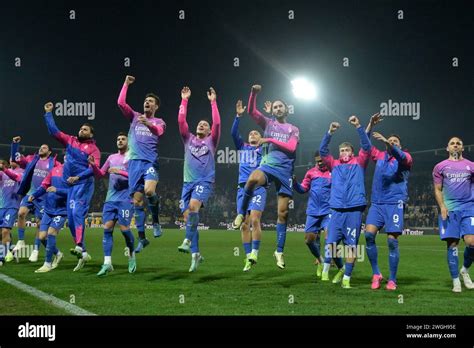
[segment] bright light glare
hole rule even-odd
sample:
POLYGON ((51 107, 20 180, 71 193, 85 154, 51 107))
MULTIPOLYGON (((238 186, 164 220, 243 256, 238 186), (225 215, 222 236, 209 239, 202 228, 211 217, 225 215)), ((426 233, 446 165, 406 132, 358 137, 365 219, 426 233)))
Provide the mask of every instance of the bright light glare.
POLYGON ((298 78, 290 82, 292 83, 294 96, 299 99, 309 100, 313 100, 316 99, 317 95, 316 87, 310 82, 307 79, 303 78, 298 78))

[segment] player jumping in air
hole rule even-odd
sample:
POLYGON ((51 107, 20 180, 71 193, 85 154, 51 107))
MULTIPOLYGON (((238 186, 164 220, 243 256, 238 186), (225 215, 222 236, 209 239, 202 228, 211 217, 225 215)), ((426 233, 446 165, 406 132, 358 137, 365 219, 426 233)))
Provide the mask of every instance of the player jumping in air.
POLYGON ((104 222, 104 236, 103 240, 104 262, 97 276, 106 276, 109 272, 113 270, 112 262, 113 232, 117 219, 128 249, 127 254, 129 258, 128 265, 128 272, 133 274, 136 270, 136 266, 134 242, 134 237, 130 229, 130 225, 133 212, 133 207, 128 189, 128 171, 127 173, 128 162, 126 158, 126 154, 128 143, 127 134, 120 132, 117 136, 117 146, 118 152, 109 156, 103 166, 99 168, 96 166, 93 158, 88 158, 91 164, 95 175, 100 178, 105 176, 109 173, 108 191, 103 209, 102 221, 104 222))
POLYGON ((474 260, 474 163, 464 158, 463 153, 464 149, 462 140, 458 137, 452 137, 449 141, 446 149, 449 154, 449 158, 437 164, 433 169, 434 191, 436 200, 440 209, 439 224, 441 240, 446 241, 447 245, 447 256, 448 266, 453 282, 453 286, 452 291, 457 293, 462 291, 459 276, 460 273, 467 289, 474 289, 474 286, 469 275, 468 270, 474 260), (465 241, 464 260, 463 266, 459 272, 458 265, 458 245, 461 238, 465 241))
MULTIPOLYGON (((331 173, 323 162, 318 150, 315 154, 315 166, 307 171, 300 185, 294 176, 293 181, 293 187, 297 192, 302 194, 311 191, 308 200, 306 213, 307 217, 305 225, 305 242, 313 256, 316 258, 317 268, 316 276, 321 278, 323 269, 323 261, 320 250, 320 242, 321 232, 327 230, 331 218, 330 211, 329 202, 331 187, 331 173)), ((342 259, 338 258, 335 260, 342 269, 342 259)))
MULTIPOLYGON (((257 130, 252 130, 248 136, 248 143, 244 143, 239 133, 239 127, 240 119, 246 108, 242 106, 242 102, 240 99, 236 105, 236 116, 232 126, 231 133, 234 143, 239 154, 239 172, 237 196, 237 205, 238 207, 244 195, 244 186, 251 172, 260 165, 262 153, 262 148, 258 145, 261 135, 257 130)), ((265 206, 267 191, 262 185, 255 190, 244 221, 241 226, 241 234, 243 246, 246 255, 243 272, 248 272, 252 266, 257 263, 261 237, 261 227, 260 220, 265 206)))
POLYGON ((158 110, 160 106, 160 101, 159 97, 152 93, 148 93, 145 97, 143 108, 143 114, 135 111, 127 104, 126 98, 129 85, 134 84, 135 78, 127 75, 118 99, 118 105, 124 116, 130 121, 130 127, 128 135, 128 150, 126 156, 128 160, 129 186, 129 193, 133 198, 133 202, 135 213, 135 219, 139 237, 138 245, 135 252, 139 252, 150 243, 145 237, 145 227, 144 194, 148 202, 148 206, 152 214, 153 224, 153 233, 155 238, 162 236, 161 227, 159 223, 159 198, 156 192, 156 187, 159 180, 159 170, 158 155, 157 151, 159 140, 164 133, 166 128, 165 122, 160 118, 156 118, 155 114, 158 110))
POLYGON ((94 180, 92 167, 89 166, 88 158, 91 154, 96 161, 96 165, 100 165, 100 152, 95 143, 93 127, 87 123, 83 124, 80 129, 77 137, 66 134, 59 130, 54 121, 52 113, 53 107, 53 103, 49 102, 44 107, 46 113, 44 115, 49 134, 58 140, 66 149, 67 160, 64 165, 63 172, 63 180, 69 184, 67 209, 68 223, 70 230, 76 245, 77 246, 69 251, 78 258, 78 263, 74 270, 75 271, 82 269, 86 262, 90 260, 91 256, 87 253, 85 243, 85 222, 94 190, 94 180))
MULTIPOLYGON (((403 233, 404 207, 408 198, 408 179, 413 162, 410 154, 402 150, 400 136, 391 134, 387 139, 381 133, 373 132, 374 138, 384 143, 386 147, 386 151, 381 151, 373 146, 370 154, 371 158, 376 164, 373 179, 371 198, 371 205, 368 211, 365 228, 366 250, 373 272, 371 289, 380 289, 380 284, 383 278, 378 265, 378 253, 375 241, 377 233, 383 228, 387 234, 387 241, 389 252, 389 263, 390 275, 386 286, 386 290, 397 290, 397 284, 396 278, 399 261, 398 237, 403 233)), ((380 117, 379 113, 371 117, 371 125, 374 118, 380 117)))
POLYGON ((298 128, 287 122, 288 112, 288 106, 281 100, 274 100, 271 107, 273 118, 265 117, 256 107, 256 97, 262 88, 259 84, 252 87, 248 105, 248 112, 254 120, 264 131, 264 138, 260 139, 258 145, 265 144, 263 148, 263 156, 259 167, 251 173, 245 185, 243 197, 238 207, 238 214, 233 223, 235 229, 240 228, 244 220, 255 191, 259 187, 268 185, 274 181, 278 196, 278 216, 276 229, 277 235, 277 248, 274 254, 279 268, 284 269, 285 265, 283 253, 286 237, 287 223, 289 208, 289 202, 292 196, 292 180, 296 150, 299 140, 299 132, 298 128))
POLYGON ((200 208, 205 205, 212 193, 215 180, 215 154, 219 142, 221 130, 221 122, 216 100, 216 91, 211 87, 207 93, 208 100, 210 101, 212 113, 212 128, 208 120, 202 120, 198 123, 195 135, 190 132, 186 119, 188 101, 191 95, 191 91, 188 87, 184 87, 181 92, 182 101, 179 109, 178 120, 179 129, 184 145, 185 150, 183 172, 183 188, 180 203, 180 207, 186 221, 186 233, 184 241, 178 248, 179 252, 192 253, 192 260, 189 272, 195 272, 199 265, 203 260, 199 250, 199 235, 198 228, 200 208))
POLYGON ((332 122, 320 145, 320 153, 323 161, 328 167, 332 174, 332 184, 329 204, 332 210, 326 242, 326 250, 322 276, 322 280, 329 280, 330 259, 337 256, 336 246, 342 241, 347 251, 345 269, 338 266, 339 270, 332 283, 339 283, 343 274, 342 287, 347 289, 351 288, 350 280, 355 262, 356 252, 362 221, 362 214, 366 206, 366 197, 364 181, 365 169, 368 163, 372 146, 366 132, 360 124, 359 119, 355 116, 351 116, 348 121, 356 128, 360 138, 361 146, 358 156, 355 157, 353 145, 345 141, 339 145, 339 159, 334 159, 328 148, 332 135, 341 125, 336 122, 332 122))
POLYGON ((14 256, 10 249, 11 239, 11 231, 17 216, 21 198, 17 193, 18 187, 23 175, 23 170, 17 166, 17 164, 13 162, 8 163, 6 160, 0 160, 0 227, 2 238, 2 245, 0 245, 0 267, 4 262, 10 262, 13 260, 14 256))
POLYGON ((64 225, 67 215, 67 199, 69 188, 67 183, 63 179, 63 165, 59 164, 53 168, 53 169, 43 181, 40 187, 28 197, 28 201, 32 202, 45 196, 44 201, 44 211, 39 230, 39 238, 42 240, 47 240, 45 261, 42 267, 36 270, 35 273, 45 273, 57 268, 63 257, 63 253, 59 251, 56 245, 56 239, 59 232, 64 225))
MULTIPOLYGON (((20 208, 18 214, 18 240, 13 251, 13 253, 25 247, 25 243, 24 239, 26 223, 26 218, 29 213, 34 214, 38 228, 42 219, 44 203, 42 198, 38 198, 32 202, 28 202, 28 197, 37 189, 39 188, 42 182, 54 167, 59 164, 52 155, 50 146, 47 144, 42 144, 37 153, 33 155, 23 156, 19 151, 21 139, 20 135, 13 138, 11 149, 11 156, 12 160, 25 170, 22 181, 19 187, 18 194, 23 197, 20 204, 20 208)), ((28 260, 35 263, 38 259, 39 248, 41 243, 38 229, 34 244, 34 249, 28 260)))

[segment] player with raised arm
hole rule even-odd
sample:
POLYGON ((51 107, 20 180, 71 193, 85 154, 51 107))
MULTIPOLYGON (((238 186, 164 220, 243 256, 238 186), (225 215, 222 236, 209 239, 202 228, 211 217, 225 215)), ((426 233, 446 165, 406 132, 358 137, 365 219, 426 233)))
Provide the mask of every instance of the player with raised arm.
MULTIPOLYGON (((18 193, 22 198, 18 215, 18 240, 13 251, 14 253, 25 247, 25 236, 26 218, 29 213, 34 214, 38 228, 42 218, 44 205, 42 198, 29 202, 28 198, 35 190, 39 188, 42 182, 54 167, 59 164, 52 155, 50 146, 47 144, 42 144, 37 153, 26 156, 22 155, 19 150, 21 140, 21 136, 15 136, 12 141, 11 152, 12 161, 16 162, 24 171, 23 177, 18 189, 18 193)), ((39 230, 37 230, 34 245, 34 249, 29 258, 29 262, 37 262, 39 250, 40 245, 39 230)), ((45 241, 43 242, 46 247, 45 241)))
MULTIPOLYGON (((63 257, 63 253, 59 251, 56 245, 56 239, 59 232, 64 225, 67 215, 67 198, 69 189, 68 185, 63 179, 63 166, 59 162, 43 181, 41 185, 28 197, 28 201, 32 202, 43 197, 44 207, 44 213, 40 224, 39 235, 40 240, 47 240, 45 262, 35 273, 45 273, 57 268, 63 257)), ((66 155, 65 160, 66 163, 66 155)))
MULTIPOLYGON (((392 134, 387 138, 375 131, 373 137, 385 144, 386 150, 381 152, 373 145, 370 154, 371 158, 376 164, 373 179, 371 198, 371 205, 367 215, 365 229, 366 250, 373 272, 371 288, 375 290, 380 288, 380 284, 383 278, 378 265, 378 253, 375 241, 377 233, 383 228, 387 236, 387 241, 389 252, 389 263, 390 275, 386 286, 386 290, 397 290, 396 278, 399 261, 398 237, 403 233, 404 207, 408 199, 408 179, 413 163, 411 156, 408 152, 402 150, 400 136, 392 134)), ((379 117, 379 113, 371 117, 379 117)), ((368 129, 370 134, 371 125, 368 129)))
POLYGON ((474 289, 474 285, 471 280, 468 270, 474 260, 474 162, 463 158, 463 141, 458 137, 452 137, 449 141, 446 149, 449 155, 448 159, 442 161, 435 166, 432 173, 434 182, 434 194, 440 210, 439 220, 440 238, 447 243, 447 258, 448 266, 453 282, 453 286, 452 291, 458 293, 462 291, 459 274, 461 274, 466 288, 470 289, 474 289), (464 240, 465 245, 463 266, 459 272, 458 259, 458 245, 461 238, 464 240))
POLYGON ((104 236, 103 240, 104 262, 97 276, 105 276, 111 271, 113 271, 112 261, 113 235, 113 231, 117 221, 123 236, 128 250, 127 254, 129 258, 128 265, 128 272, 133 274, 136 270, 136 265, 134 241, 134 237, 130 229, 130 225, 133 212, 133 206, 129 192, 128 181, 128 171, 127 173, 128 161, 126 158, 126 154, 128 143, 126 133, 120 132, 117 136, 117 146, 118 152, 109 156, 101 169, 95 165, 94 158, 88 158, 97 177, 102 178, 109 174, 108 190, 103 209, 102 220, 104 223, 104 236))
POLYGON ((10 249, 11 241, 11 231, 17 216, 21 198, 17 193, 18 187, 23 175, 23 171, 16 163, 11 161, 10 164, 5 160, 0 160, 0 227, 2 238, 2 244, 0 247, 0 266, 5 262, 10 262, 13 260, 14 256, 10 249))
POLYGON ((274 181, 278 196, 278 214, 276 230, 277 234, 277 248, 274 254, 278 267, 284 270, 285 264, 283 253, 286 237, 287 224, 289 209, 289 202, 292 196, 292 180, 296 150, 299 140, 299 129, 293 125, 287 122, 288 112, 288 106, 281 100, 274 100, 271 107, 273 118, 265 117, 256 107, 256 97, 262 88, 259 84, 252 87, 248 105, 248 112, 254 120, 264 131, 264 137, 260 139, 258 145, 264 145, 262 159, 259 167, 251 173, 245 185, 243 197, 238 207, 238 214, 233 223, 233 228, 239 228, 244 221, 250 203, 254 195, 254 191, 259 187, 268 185, 274 181))
POLYGON ((68 135, 58 129, 54 121, 52 112, 54 104, 50 102, 44 105, 45 112, 44 116, 49 134, 59 141, 66 149, 67 160, 64 165, 63 172, 63 180, 69 185, 67 210, 68 224, 75 243, 76 247, 70 250, 72 254, 78 257, 78 263, 73 271, 79 271, 91 257, 87 252, 85 244, 85 222, 94 190, 94 180, 92 167, 89 165, 88 158, 91 154, 94 157, 96 165, 100 165, 100 152, 94 140, 94 130, 91 124, 86 123, 81 126, 77 136, 68 135))
MULTIPOLYGON (((244 187, 251 172, 260 165, 262 154, 262 148, 258 145, 261 135, 256 129, 249 132, 248 139, 248 143, 244 142, 239 133, 239 124, 246 107, 242 106, 242 101, 238 100, 236 107, 236 116, 232 125, 231 134, 236 148, 239 154, 239 173, 237 195, 237 207, 244 196, 244 187)), ((243 223, 241 226, 241 234, 243 246, 246 255, 243 272, 249 271, 253 265, 257 263, 261 237, 261 224, 260 224, 262 213, 265 207, 267 190, 262 186, 255 190, 243 223)))
POLYGON ((159 180, 158 143, 166 128, 165 122, 160 118, 156 118, 155 115, 160 106, 160 100, 158 96, 152 93, 148 93, 145 97, 143 108, 143 114, 133 110, 126 102, 127 93, 129 85, 134 83, 135 77, 127 75, 118 99, 118 105, 124 116, 130 121, 130 127, 128 135, 128 150, 126 156, 128 160, 129 186, 129 191, 130 195, 133 199, 136 225, 138 230, 139 241, 135 252, 139 252, 149 244, 145 234, 144 194, 146 196, 149 208, 151 212, 153 221, 153 233, 155 238, 160 237, 162 233, 159 221, 159 198, 156 192, 156 187, 159 180))
MULTIPOLYGON (((326 231, 331 217, 329 202, 331 187, 331 173, 323 162, 318 150, 315 154, 315 166, 307 171, 301 184, 297 181, 295 175, 293 178, 293 188, 299 193, 303 194, 309 191, 310 192, 308 200, 306 213, 307 217, 305 225, 305 243, 316 260, 317 266, 317 278, 322 276, 324 258, 321 257, 320 244, 321 232, 326 231)), ((342 258, 336 258, 335 262, 342 268, 342 258)))
POLYGON ((179 130, 183 141, 185 150, 183 172, 183 188, 180 203, 180 207, 186 222, 186 233, 185 238, 182 243, 178 248, 179 252, 189 253, 190 250, 192 254, 192 260, 189 272, 196 271, 200 263, 204 260, 199 251, 199 234, 198 230, 199 218, 199 210, 207 203, 208 199, 212 193, 215 180, 215 155, 219 142, 221 130, 221 122, 216 100, 216 91, 211 87, 207 93, 207 96, 211 106, 212 114, 212 127, 208 120, 200 120, 197 126, 195 135, 190 132, 186 118, 188 101, 191 95, 191 90, 187 87, 183 87, 181 94, 182 99, 179 110, 178 119, 179 130))
POLYGON ((328 147, 333 134, 340 128, 340 124, 336 122, 331 123, 328 131, 323 138, 320 147, 321 158, 332 174, 332 184, 329 203, 332 210, 326 242, 326 250, 322 276, 322 280, 329 280, 330 259, 337 256, 337 246, 342 240, 346 251, 346 262, 344 268, 340 268, 332 283, 338 283, 342 280, 342 288, 351 289, 350 280, 355 262, 356 252, 362 224, 362 214, 367 204, 364 180, 365 170, 369 161, 372 146, 366 132, 360 124, 359 119, 355 116, 351 116, 348 121, 357 129, 361 144, 361 149, 356 157, 352 144, 344 142, 339 145, 339 159, 334 159, 330 153, 328 147))

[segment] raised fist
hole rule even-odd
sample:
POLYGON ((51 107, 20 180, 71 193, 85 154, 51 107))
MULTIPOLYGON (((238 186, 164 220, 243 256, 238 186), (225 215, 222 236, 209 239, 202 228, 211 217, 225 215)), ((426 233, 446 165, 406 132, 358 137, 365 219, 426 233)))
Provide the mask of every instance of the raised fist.
POLYGON ((125 83, 128 85, 133 84, 135 81, 135 77, 128 75, 127 75, 125 79, 125 83))
POLYGON ((54 106, 52 102, 49 102, 45 104, 44 107, 45 112, 52 112, 54 106))

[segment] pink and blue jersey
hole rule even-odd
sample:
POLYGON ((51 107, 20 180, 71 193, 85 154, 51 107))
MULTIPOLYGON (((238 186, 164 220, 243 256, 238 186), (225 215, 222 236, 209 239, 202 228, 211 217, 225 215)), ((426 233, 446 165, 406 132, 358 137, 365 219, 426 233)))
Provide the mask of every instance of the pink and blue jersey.
POLYGON ((264 138, 268 138, 268 143, 263 144, 263 154, 260 166, 267 166, 278 172, 283 173, 283 176, 291 176, 293 172, 295 159, 296 148, 299 141, 299 129, 290 123, 279 123, 276 119, 267 117, 257 110, 256 105, 256 95, 251 93, 248 104, 249 106, 249 114, 254 120, 264 131, 264 138))
POLYGON ((332 136, 327 131, 323 138, 320 147, 321 158, 328 168, 332 173, 332 185, 330 197, 330 207, 333 209, 347 209, 366 206, 366 196, 364 178, 365 174, 365 170, 369 162, 372 145, 365 131, 362 127, 356 128, 361 141, 361 147, 358 156, 351 156, 346 162, 342 159, 335 159, 330 154, 328 146, 332 136))
POLYGON ((129 149, 127 153, 127 160, 143 160, 153 162, 158 162, 158 145, 160 137, 164 134, 166 127, 165 122, 160 118, 151 117, 146 120, 152 124, 150 127, 138 121, 138 117, 142 114, 133 110, 126 102, 126 97, 128 88, 128 84, 124 84, 120 93, 118 100, 118 105, 124 116, 131 122, 128 137, 128 145, 129 149))
POLYGON ((303 180, 300 184, 296 182, 293 183, 293 187, 297 192, 302 193, 311 192, 308 200, 306 214, 312 216, 320 216, 330 214, 330 208, 329 203, 331 188, 331 172, 328 170, 322 171, 317 167, 313 167, 307 171, 303 180))
POLYGON ((216 101, 211 102, 212 116, 212 121, 211 134, 204 138, 200 138, 190 132, 186 120, 188 99, 182 99, 179 110, 178 121, 179 129, 185 148, 183 180, 185 183, 206 182, 215 183, 215 158, 214 158, 219 141, 220 135, 220 117, 216 101))
POLYGON ((373 180, 371 198, 371 203, 382 204, 398 204, 401 202, 406 203, 408 199, 408 180, 413 161, 411 155, 407 152, 403 151, 396 146, 392 146, 392 155, 387 151, 381 151, 372 146, 370 155, 372 159, 376 164, 373 180))
POLYGON ((98 177, 104 177, 108 172, 109 168, 114 168, 119 170, 119 174, 110 173, 109 178, 108 189, 106 197, 105 202, 115 202, 130 201, 130 196, 128 190, 128 161, 125 154, 119 152, 109 156, 104 164, 101 168, 94 166, 93 167, 94 174, 98 177))
POLYGON ((57 215, 66 216, 67 214, 67 198, 69 187, 67 183, 63 179, 63 165, 59 164, 53 168, 53 169, 42 182, 39 188, 31 194, 37 199, 45 195, 44 202, 44 211, 51 216, 59 216, 57 215), (56 187, 56 192, 47 192, 47 189, 52 186, 56 187))
POLYGON ((79 181, 74 185, 82 184, 86 182, 93 183, 93 173, 92 169, 89 165, 88 158, 91 154, 94 158, 94 162, 98 165, 100 164, 100 152, 96 144, 94 139, 79 140, 76 136, 71 136, 60 131, 55 124, 51 111, 44 114, 49 134, 56 138, 66 149, 67 160, 64 165, 63 178, 65 180, 70 177, 79 176, 79 181))
POLYGON ((13 170, 9 169, 5 169, 4 171, 0 171, 0 209, 18 209, 20 204, 21 198, 17 193, 18 188, 23 174, 23 169, 17 168, 13 170))
POLYGON ((434 168, 432 172, 434 184, 441 184, 442 186, 443 199, 448 211, 474 210, 474 163, 466 159, 455 161, 447 159, 437 164, 434 168))
POLYGON ((240 117, 236 117, 232 126, 231 133, 235 146, 238 151, 239 159, 239 174, 238 183, 242 184, 246 183, 251 173, 260 165, 262 157, 262 147, 258 146, 251 145, 243 141, 238 131, 240 121, 240 117))

